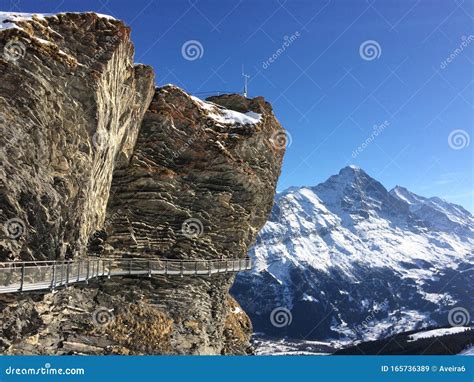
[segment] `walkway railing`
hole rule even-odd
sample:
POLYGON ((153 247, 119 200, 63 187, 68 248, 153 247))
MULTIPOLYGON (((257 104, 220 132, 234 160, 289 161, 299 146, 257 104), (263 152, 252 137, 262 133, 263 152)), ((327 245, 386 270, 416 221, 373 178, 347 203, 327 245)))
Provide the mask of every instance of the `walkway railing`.
POLYGON ((81 282, 87 282, 92 279, 100 277, 143 275, 150 277, 154 275, 184 276, 195 275, 204 275, 211 276, 217 274, 238 272, 251 269, 251 263, 250 258, 230 260, 178 260, 131 258, 127 259, 119 258, 99 258, 70 261, 45 261, 23 262, 0 262, 0 293, 7 293, 47 289, 53 290, 58 287, 81 282))

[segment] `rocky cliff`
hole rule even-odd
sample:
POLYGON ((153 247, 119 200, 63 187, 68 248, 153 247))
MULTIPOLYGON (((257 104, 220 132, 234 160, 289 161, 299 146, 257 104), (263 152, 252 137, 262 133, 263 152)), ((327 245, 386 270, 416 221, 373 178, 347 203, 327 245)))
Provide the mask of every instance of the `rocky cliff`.
POLYGON ((0 36, 0 108, 0 156, 2 165, 0 169, 0 220, 6 224, 0 238, 0 260, 55 259, 83 255, 90 236, 103 225, 115 161, 124 162, 131 155, 142 117, 153 95, 154 75, 150 67, 133 65, 133 46, 129 37, 130 31, 122 22, 90 13, 86 14, 63 14, 45 17, 4 16, 0 36))
MULTIPOLYGON (((216 97, 202 101, 171 85, 153 90, 153 72, 146 66, 133 66, 133 48, 129 38, 129 30, 122 22, 94 14, 64 14, 44 17, 4 16, 5 29, 0 29, 0 74, 1 134, 0 217, 4 228, 0 238, 0 260, 32 259, 37 260, 98 256, 194 259, 224 259, 244 257, 270 212, 285 145, 285 133, 273 114, 271 106, 260 97, 248 99, 236 94, 216 97)), ((228 292, 234 278, 231 274, 212 277, 164 278, 117 278, 95 281, 86 286, 73 286, 56 292, 0 295, 0 349, 7 354, 61 354, 70 353, 93 354, 243 354, 248 352, 248 342, 252 329, 248 318, 228 292)))
POLYGON ((213 102, 204 102, 173 86, 166 86, 156 90, 153 100, 144 117, 134 154, 128 167, 115 172, 107 213, 108 250, 114 253, 127 253, 136 256, 165 256, 169 258, 190 258, 213 259, 239 257, 245 256, 259 229, 263 226, 273 203, 272 197, 280 169, 284 149, 273 142, 274 137, 284 133, 273 115, 270 105, 261 98, 248 100, 238 94, 211 98, 213 102))

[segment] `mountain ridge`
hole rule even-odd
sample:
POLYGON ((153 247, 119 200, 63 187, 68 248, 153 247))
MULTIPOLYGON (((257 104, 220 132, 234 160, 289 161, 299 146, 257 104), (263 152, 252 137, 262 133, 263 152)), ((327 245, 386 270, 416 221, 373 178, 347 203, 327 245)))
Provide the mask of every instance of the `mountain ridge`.
POLYGON ((339 338, 368 340, 432 324, 445 324, 450 309, 460 302, 462 306, 472 306, 472 299, 467 292, 472 291, 472 287, 462 287, 467 282, 471 283, 469 266, 474 248, 474 219, 468 211, 438 198, 425 198, 410 192, 411 204, 404 200, 397 188, 389 190, 357 166, 348 166, 316 186, 292 188, 278 194, 271 214, 249 254, 254 259, 255 269, 251 274, 239 275, 232 291, 253 320, 256 330, 274 336, 320 340, 339 338), (291 313, 291 324, 276 328, 271 321, 272 312, 283 308, 291 313), (361 324, 369 315, 376 328, 361 324))

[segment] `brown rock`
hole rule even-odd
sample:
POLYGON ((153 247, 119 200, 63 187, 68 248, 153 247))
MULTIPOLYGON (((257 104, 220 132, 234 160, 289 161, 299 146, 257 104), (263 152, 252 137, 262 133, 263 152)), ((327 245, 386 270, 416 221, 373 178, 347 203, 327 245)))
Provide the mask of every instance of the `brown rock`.
POLYGON ((220 108, 191 97, 180 89, 171 85, 157 90, 149 109, 145 115, 133 156, 128 167, 115 171, 107 213, 107 243, 114 248, 113 254, 130 254, 140 256, 191 259, 195 258, 206 259, 235 258, 245 256, 258 231, 264 224, 273 203, 274 192, 285 148, 275 144, 275 139, 285 133, 273 114, 270 105, 260 97, 248 100, 237 94, 211 98, 215 104, 222 104, 230 109, 220 108), (233 113, 233 109, 261 114, 260 123, 242 124, 236 121, 247 116, 240 113, 233 113))
MULTIPOLYGON (((149 67, 132 65, 133 50, 128 30, 121 22, 91 14, 65 14, 16 22, 22 29, 0 30, 0 53, 10 40, 21 42, 26 48, 25 54, 13 61, 0 58, 0 160, 0 224, 16 223, 0 232, 0 260, 29 259, 54 259, 104 253, 113 256, 189 259, 227 259, 244 257, 270 212, 284 152, 285 133, 273 114, 271 106, 260 97, 251 100, 235 94, 211 98, 211 102, 200 101, 174 86, 166 86, 153 92, 153 75, 149 67)), ((235 279, 231 273, 211 277, 155 277, 151 278, 115 277, 74 286, 57 291, 0 296, 0 352, 7 354, 248 354, 252 327, 248 318, 227 292, 235 279)))
POLYGON ((84 254, 90 235, 103 225, 114 165, 125 165, 133 149, 142 116, 149 104, 153 93, 154 75, 150 67, 133 65, 133 47, 129 37, 130 31, 122 22, 88 13, 84 14, 67 14, 14 21, 18 27, 0 31, 0 194, 0 260, 27 259, 55 259, 84 254))

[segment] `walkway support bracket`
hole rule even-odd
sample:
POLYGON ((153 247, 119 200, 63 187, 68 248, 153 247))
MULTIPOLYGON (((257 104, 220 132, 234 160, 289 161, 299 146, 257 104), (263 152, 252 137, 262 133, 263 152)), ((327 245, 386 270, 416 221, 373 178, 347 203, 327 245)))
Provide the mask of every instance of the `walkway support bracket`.
POLYGON ((23 262, 21 269, 21 279, 20 290, 22 293, 24 285, 25 269, 25 265, 23 262))

